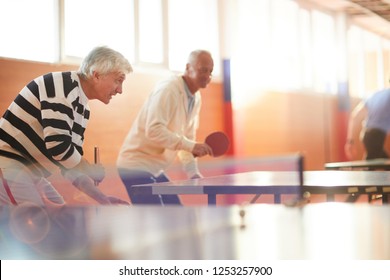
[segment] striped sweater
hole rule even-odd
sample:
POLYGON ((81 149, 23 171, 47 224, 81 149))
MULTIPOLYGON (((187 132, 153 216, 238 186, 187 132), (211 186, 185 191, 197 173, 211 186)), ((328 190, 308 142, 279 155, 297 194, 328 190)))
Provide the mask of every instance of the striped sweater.
POLYGON ((35 79, 22 89, 0 120, 0 155, 20 161, 29 166, 31 170, 39 175, 47 177, 59 168, 63 171, 74 167, 80 162, 83 152, 84 133, 90 114, 87 98, 81 87, 77 72, 55 72, 46 74, 35 79))

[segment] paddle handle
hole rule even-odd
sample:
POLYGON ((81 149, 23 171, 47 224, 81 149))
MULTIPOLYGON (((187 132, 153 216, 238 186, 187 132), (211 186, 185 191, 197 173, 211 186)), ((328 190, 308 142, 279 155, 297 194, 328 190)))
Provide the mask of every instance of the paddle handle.
MULTIPOLYGON (((100 159, 99 148, 100 147, 96 146, 94 148, 94 164, 96 164, 100 163, 100 159)), ((96 187, 97 185, 98 187, 99 183, 98 181, 94 181, 96 187)))

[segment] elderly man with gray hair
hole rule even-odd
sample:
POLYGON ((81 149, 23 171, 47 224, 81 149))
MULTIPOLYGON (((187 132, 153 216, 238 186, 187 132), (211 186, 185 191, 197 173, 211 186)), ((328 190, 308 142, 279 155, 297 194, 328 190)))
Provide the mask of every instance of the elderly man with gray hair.
POLYGON ((64 200, 47 178, 57 170, 61 170, 62 175, 72 182, 74 186, 101 204, 129 204, 127 202, 115 197, 106 196, 95 186, 94 182, 103 180, 105 174, 103 166, 99 164, 90 164, 83 156, 84 133, 90 116, 88 101, 95 99, 107 104, 114 95, 122 93, 122 86, 127 74, 132 72, 132 67, 126 58, 118 52, 107 47, 96 47, 85 57, 78 71, 60 72, 53 72, 37 77, 26 85, 15 98, 0 120, 0 205, 20 204, 24 202, 30 202, 38 205, 65 204, 64 200))
POLYGON ((118 171, 133 204, 182 205, 178 195, 167 195, 159 196, 153 195, 147 196, 131 195, 131 189, 133 185, 169 181, 166 171, 176 158, 179 158, 189 178, 198 178, 202 176, 197 168, 197 158, 208 155, 212 155, 211 149, 207 144, 196 141, 196 132, 198 127, 201 104, 201 96, 199 90, 206 87, 210 83, 214 64, 211 54, 205 50, 195 50, 189 54, 184 73, 180 75, 173 75, 169 78, 158 83, 142 107, 123 144, 117 160, 118 171))

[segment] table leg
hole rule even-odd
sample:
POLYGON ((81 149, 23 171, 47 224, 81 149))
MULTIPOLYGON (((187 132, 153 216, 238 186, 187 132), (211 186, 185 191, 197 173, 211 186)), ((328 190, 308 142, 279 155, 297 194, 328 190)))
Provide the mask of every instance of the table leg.
POLYGON ((254 204, 261 195, 262 194, 257 194, 251 199, 250 204, 254 204))
POLYGON ((334 202, 334 194, 328 194, 330 193, 326 194, 327 200, 329 202, 334 202))
POLYGON ((281 202, 281 195, 279 194, 274 194, 274 203, 276 204, 280 204, 281 202))
POLYGON ((208 194, 208 205, 216 205, 216 194, 208 194))

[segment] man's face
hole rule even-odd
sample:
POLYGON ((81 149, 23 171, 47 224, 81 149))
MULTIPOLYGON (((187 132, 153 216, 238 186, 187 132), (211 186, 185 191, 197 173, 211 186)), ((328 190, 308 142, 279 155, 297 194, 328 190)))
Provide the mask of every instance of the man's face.
POLYGON ((189 65, 190 70, 189 73, 190 73, 189 77, 194 85, 199 89, 200 88, 204 88, 210 83, 212 75, 213 67, 214 66, 212 58, 207 54, 201 54, 198 59, 193 65, 189 65))
POLYGON ((106 104, 108 104, 113 96, 117 94, 117 93, 121 94, 122 92, 122 85, 126 77, 126 75, 122 73, 118 72, 113 72, 105 75, 95 74, 95 93, 96 99, 97 99, 106 104))

